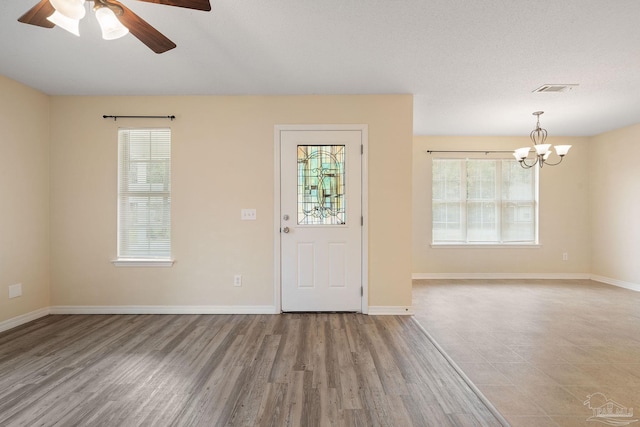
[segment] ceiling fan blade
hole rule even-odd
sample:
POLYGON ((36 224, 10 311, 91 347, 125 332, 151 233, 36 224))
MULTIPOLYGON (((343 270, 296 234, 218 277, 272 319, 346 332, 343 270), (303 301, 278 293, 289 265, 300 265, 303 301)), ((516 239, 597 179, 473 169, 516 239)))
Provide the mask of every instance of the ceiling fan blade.
POLYGON ((46 19, 52 15, 55 11, 54 7, 50 4, 49 0, 41 0, 38 4, 33 7, 19 18, 18 19, 19 22, 38 26, 47 28, 51 28, 55 27, 55 24, 46 19))
POLYGON ((176 44, 169 39, 121 3, 115 0, 109 0, 109 3, 117 5, 122 8, 124 14, 117 16, 122 24, 129 29, 130 33, 156 53, 163 53, 176 47, 176 44))
POLYGON ((186 8, 204 11, 210 11, 211 9, 210 0, 137 0, 140 1, 152 3, 186 8))

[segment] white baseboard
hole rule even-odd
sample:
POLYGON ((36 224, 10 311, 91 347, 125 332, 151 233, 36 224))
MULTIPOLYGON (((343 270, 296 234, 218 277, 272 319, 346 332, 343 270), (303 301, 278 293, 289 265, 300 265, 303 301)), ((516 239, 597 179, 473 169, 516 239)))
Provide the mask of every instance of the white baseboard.
POLYGON ((370 315, 412 315, 414 314, 412 306, 369 306, 369 310, 367 314, 370 315))
POLYGON ((640 284, 633 283, 591 274, 581 273, 412 273, 412 280, 429 279, 433 280, 438 279, 467 280, 480 279, 490 280, 496 279, 531 279, 554 280, 594 280, 602 283, 627 289, 640 292, 640 284))
MULTIPOLYGON (((0 322, 0 333, 50 314, 277 314, 281 312, 274 306, 54 306, 43 308, 0 322)), ((558 280, 565 279, 589 279, 606 284, 640 292, 640 284, 628 282, 596 275, 584 274, 557 274, 501 273, 413 273, 412 279, 554 279, 558 280)), ((414 315, 413 306, 368 306, 368 315, 414 315)))
POLYGON ((50 309, 50 314, 280 314, 274 306, 52 306, 50 309))
MULTIPOLYGON (((281 314, 274 306, 52 306, 49 310, 49 314, 281 314)), ((369 306, 368 315, 414 315, 413 307, 401 306, 369 306)))
POLYGON ((605 277, 602 276, 592 275, 591 280, 627 289, 640 292, 640 284, 633 283, 605 277))
POLYGON ((487 279, 491 280, 506 279, 536 279, 569 280, 587 280, 593 277, 589 274, 583 273, 413 273, 411 278, 415 280, 424 279, 487 279))
POLYGON ((0 322, 0 333, 16 327, 40 318, 46 316, 50 314, 50 307, 45 307, 7 320, 0 322))

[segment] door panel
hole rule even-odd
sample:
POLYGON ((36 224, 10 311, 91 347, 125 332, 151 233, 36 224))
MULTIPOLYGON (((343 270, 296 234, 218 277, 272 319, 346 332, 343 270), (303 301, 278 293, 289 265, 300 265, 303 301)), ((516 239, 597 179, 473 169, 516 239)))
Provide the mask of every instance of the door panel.
POLYGON ((315 258, 314 243, 304 243, 298 242, 298 262, 297 269, 298 277, 297 286, 303 288, 314 288, 314 272, 315 258))
POLYGON ((362 206, 361 201, 361 131, 309 131, 288 130, 280 132, 281 198, 281 251, 282 311, 361 311, 362 230, 361 225, 362 206))
POLYGON ((328 285, 331 287, 345 287, 347 283, 346 249, 346 245, 343 243, 329 243, 328 247, 329 257, 329 281, 328 285))

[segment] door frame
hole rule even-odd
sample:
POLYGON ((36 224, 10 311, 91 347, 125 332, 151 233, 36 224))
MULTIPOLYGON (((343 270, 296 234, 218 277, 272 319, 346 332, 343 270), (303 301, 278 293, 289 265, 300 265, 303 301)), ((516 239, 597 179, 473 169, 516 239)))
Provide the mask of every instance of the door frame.
POLYGON ((362 283, 361 311, 364 315, 369 313, 368 300, 368 124, 317 124, 315 125, 274 125, 274 132, 274 250, 274 303, 276 312, 281 314, 282 310, 281 238, 280 226, 281 222, 281 148, 280 139, 282 131, 360 131, 362 151, 361 160, 361 209, 363 221, 361 229, 361 277, 362 283))

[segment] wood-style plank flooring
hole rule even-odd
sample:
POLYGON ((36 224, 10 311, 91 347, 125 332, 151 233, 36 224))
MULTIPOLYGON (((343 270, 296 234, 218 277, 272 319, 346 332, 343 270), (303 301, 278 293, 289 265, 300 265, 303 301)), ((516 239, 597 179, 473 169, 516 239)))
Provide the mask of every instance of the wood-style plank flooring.
POLYGON ((500 426, 499 422, 446 361, 411 318, 391 316, 367 316, 355 314, 287 314, 271 315, 52 315, 0 334, 0 426, 315 426, 500 426))

